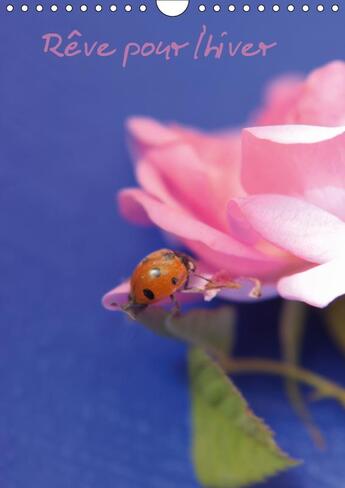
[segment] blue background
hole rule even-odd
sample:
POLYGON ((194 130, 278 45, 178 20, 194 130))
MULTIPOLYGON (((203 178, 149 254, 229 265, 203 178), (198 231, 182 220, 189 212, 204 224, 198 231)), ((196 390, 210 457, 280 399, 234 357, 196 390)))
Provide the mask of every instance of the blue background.
MULTIPOLYGON (((136 4, 132 13, 125 13, 121 2, 117 13, 54 13, 5 13, 3 1, 0 6, 0 138, 0 270, 0 486, 6 488, 151 488, 198 487, 189 458, 190 429, 188 388, 186 376, 185 346, 156 336, 144 328, 128 322, 122 315, 109 313, 100 306, 101 296, 129 273, 139 258, 164 244, 158 230, 135 228, 118 217, 113 198, 118 189, 135 183, 126 147, 123 124, 127 115, 144 114, 210 129, 242 123, 258 103, 266 80, 290 70, 306 72, 330 60, 344 57, 344 13, 315 13, 315 3, 309 13, 296 12, 228 13, 225 8, 219 13, 198 13, 194 5, 180 18, 170 19, 157 12, 152 2, 147 13, 139 13, 136 4), (265 58, 239 58, 193 62, 185 55, 167 63, 159 58, 133 59, 125 71, 117 58, 58 58, 43 54, 42 34, 55 30, 64 36, 77 27, 89 41, 104 40, 120 46, 130 40, 194 40, 204 22, 215 35, 226 29, 233 40, 277 40, 280 45, 265 58)), ((332 401, 317 402, 311 409, 328 442, 326 453, 316 450, 287 402, 280 379, 248 376, 237 381, 257 414, 267 420, 277 434, 278 443, 294 456, 306 460, 304 465, 264 483, 265 488, 338 488, 345 485, 345 413, 332 401)), ((239 354, 278 356, 277 319, 280 301, 240 307, 239 354)), ((310 325, 304 353, 304 364, 337 380, 344 381, 344 363, 314 313, 310 325)))

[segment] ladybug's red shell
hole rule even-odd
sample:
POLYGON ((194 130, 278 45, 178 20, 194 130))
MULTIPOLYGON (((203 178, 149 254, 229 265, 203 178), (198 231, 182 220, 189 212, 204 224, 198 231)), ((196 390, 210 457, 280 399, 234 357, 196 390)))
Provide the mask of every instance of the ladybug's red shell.
POLYGON ((170 296, 187 283, 190 272, 195 270, 193 262, 186 256, 167 249, 163 249, 152 253, 142 260, 135 269, 131 277, 131 284, 130 300, 133 304, 146 305, 158 302, 170 296))

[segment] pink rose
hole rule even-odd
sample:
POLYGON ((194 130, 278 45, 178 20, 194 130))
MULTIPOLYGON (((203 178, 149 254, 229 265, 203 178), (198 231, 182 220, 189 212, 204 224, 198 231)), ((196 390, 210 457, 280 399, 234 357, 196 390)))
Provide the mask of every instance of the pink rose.
MULTIPOLYGON (((244 129, 241 134, 234 132, 209 134, 175 125, 163 125, 151 119, 135 118, 129 120, 128 127, 132 140, 136 174, 140 188, 123 189, 119 195, 119 208, 125 217, 137 224, 154 224, 173 236, 198 259, 200 267, 208 276, 226 272, 233 278, 255 277, 261 280, 263 287, 263 296, 269 297, 278 292, 282 297, 304 301, 322 308, 345 291, 345 126, 345 63, 335 62, 311 73, 306 79, 285 78, 271 86, 267 93, 265 105, 257 113, 253 124, 266 126, 244 129)), ((123 284, 107 294, 102 301, 107 308, 113 308, 110 303, 125 301, 128 291, 128 284, 123 284)), ((223 290, 219 295, 235 300, 248 293, 248 287, 244 287, 242 294, 237 290, 223 290)))

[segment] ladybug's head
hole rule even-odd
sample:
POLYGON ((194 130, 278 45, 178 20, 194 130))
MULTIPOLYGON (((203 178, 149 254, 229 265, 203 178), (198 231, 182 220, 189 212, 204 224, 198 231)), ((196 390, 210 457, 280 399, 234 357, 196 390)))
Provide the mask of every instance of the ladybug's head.
POLYGON ((183 253, 180 253, 176 252, 175 254, 178 256, 186 268, 188 272, 189 273, 194 272, 196 269, 196 265, 193 259, 189 256, 183 253))

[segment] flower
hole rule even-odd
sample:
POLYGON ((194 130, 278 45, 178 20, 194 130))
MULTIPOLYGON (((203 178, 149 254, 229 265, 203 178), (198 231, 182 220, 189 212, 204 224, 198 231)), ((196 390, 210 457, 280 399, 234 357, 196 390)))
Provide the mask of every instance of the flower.
MULTIPOLYGON (((195 256, 209 277, 222 271, 234 278, 258 277, 263 285, 263 297, 269 297, 278 292, 283 298, 299 300, 321 308, 345 292, 345 126, 345 62, 333 62, 313 72, 305 79, 289 77, 277 81, 268 89, 265 102, 252 119, 254 127, 238 131, 209 134, 176 125, 165 125, 148 118, 133 118, 128 121, 128 129, 131 136, 136 175, 140 188, 123 189, 118 196, 120 210, 127 219, 138 224, 154 224, 175 238, 195 256)), ((116 287, 105 296, 103 303, 107 307, 120 296, 116 287)), ((236 299, 241 297, 240 291, 220 290, 221 297, 236 299)))

